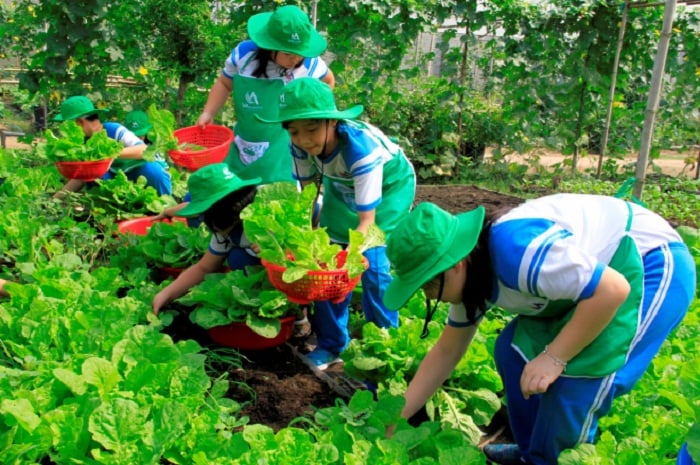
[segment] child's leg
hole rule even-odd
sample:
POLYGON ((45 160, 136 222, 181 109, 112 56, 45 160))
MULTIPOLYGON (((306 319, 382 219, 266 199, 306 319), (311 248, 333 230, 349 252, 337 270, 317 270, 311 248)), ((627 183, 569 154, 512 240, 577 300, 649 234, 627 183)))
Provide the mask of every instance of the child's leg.
POLYGON ((314 308, 310 316, 311 326, 317 337, 317 347, 337 355, 343 351, 349 342, 348 326, 349 316, 349 304, 352 294, 349 294, 343 302, 336 304, 326 301, 315 302, 314 308))
POLYGON ((366 250, 364 254, 369 263, 369 267, 363 274, 361 279, 362 283, 362 301, 364 314, 367 321, 375 323, 379 327, 398 327, 398 311, 390 311, 383 303, 382 298, 386 289, 391 281, 390 268, 390 264, 386 255, 386 247, 381 246, 366 250))
POLYGON ((161 162, 153 161, 155 162, 146 162, 141 166, 132 170, 127 173, 127 178, 134 182, 139 176, 144 176, 147 180, 147 184, 155 188, 159 195, 168 195, 172 194, 172 186, 170 174, 161 162))
POLYGON ((525 362, 511 345, 514 330, 517 320, 510 323, 499 336, 496 345, 496 364, 505 384, 510 422, 516 440, 528 462, 536 464, 555 463, 560 452, 583 442, 593 441, 597 429, 598 419, 609 412, 613 399, 628 392, 643 374, 671 330, 680 323, 693 297, 695 282, 695 266, 692 258, 685 247, 680 244, 673 244, 648 253, 644 258, 645 273, 644 286, 644 296, 637 335, 633 342, 626 364, 617 372, 603 378, 576 378, 560 377, 543 395, 531 397, 527 402, 522 396, 519 381, 525 362))
POLYGON ((526 362, 519 353, 514 350, 511 344, 517 322, 516 318, 502 331, 496 341, 495 356, 497 368, 504 382, 510 426, 515 440, 528 463, 542 465, 557 463, 557 457, 562 450, 576 445, 588 414, 595 405, 597 395, 609 389, 610 378, 569 378, 561 377, 551 385, 545 394, 532 396, 526 401, 522 395, 520 379, 526 362))

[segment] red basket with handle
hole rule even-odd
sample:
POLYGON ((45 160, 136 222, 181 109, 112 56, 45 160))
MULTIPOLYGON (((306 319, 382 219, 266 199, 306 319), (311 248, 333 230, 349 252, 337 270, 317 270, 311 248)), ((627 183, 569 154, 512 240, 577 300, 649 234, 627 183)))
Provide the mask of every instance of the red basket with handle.
POLYGON ((209 164, 223 162, 228 155, 230 146, 234 138, 234 133, 230 128, 218 125, 208 125, 203 128, 199 126, 191 126, 175 130, 173 134, 177 139, 179 144, 192 144, 197 146, 206 147, 202 150, 192 150, 182 149, 169 151, 168 154, 174 163, 190 171, 195 171, 200 168, 209 164))
POLYGON ((224 346, 236 348, 242 350, 261 350, 277 346, 286 342, 293 335, 295 316, 288 316, 280 319, 281 327, 280 331, 277 336, 271 338, 267 338, 256 333, 243 322, 234 322, 227 325, 217 326, 213 327, 208 330, 208 334, 214 342, 224 346))
POLYGON ((106 159, 91 161, 75 161, 55 162, 55 165, 61 175, 68 179, 75 179, 87 182, 89 182, 102 177, 109 169, 114 158, 106 158, 106 159))
MULTIPOLYGON (((261 261, 273 286, 277 289, 286 294, 289 301, 295 303, 304 305, 316 301, 330 300, 334 303, 342 302, 358 283, 361 277, 361 273, 351 279, 346 269, 340 268, 344 265, 347 255, 347 251, 343 250, 336 257, 337 268, 329 270, 311 270, 302 278, 289 284, 283 281, 282 277, 286 267, 270 263, 263 259, 261 261)), ((367 259, 363 257, 366 270, 368 266, 367 259)))

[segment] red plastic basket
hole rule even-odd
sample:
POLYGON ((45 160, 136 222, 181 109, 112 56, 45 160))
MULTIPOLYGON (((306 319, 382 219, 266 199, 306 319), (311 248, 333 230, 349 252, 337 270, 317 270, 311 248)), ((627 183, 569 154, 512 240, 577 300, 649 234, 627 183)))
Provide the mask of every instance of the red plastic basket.
POLYGON ((120 233, 123 234, 129 233, 137 235, 146 235, 149 229, 156 221, 168 223, 179 222, 186 223, 186 219, 181 217, 175 217, 170 219, 164 218, 157 221, 155 216, 148 216, 122 221, 118 223, 118 228, 120 233))
POLYGON ((204 129, 199 126, 192 126, 175 130, 174 135, 180 144, 185 143, 206 147, 206 150, 172 150, 167 153, 175 164, 191 171, 196 171, 197 169, 209 164, 223 162, 228 155, 230 146, 234 138, 233 131, 228 127, 216 125, 207 125, 204 129))
POLYGON ((291 338, 294 328, 295 316, 289 316, 280 319, 281 329, 277 336, 273 338, 266 338, 256 333, 243 322, 236 322, 226 325, 213 327, 208 330, 209 335, 213 341, 221 345, 235 348, 243 350, 261 350, 281 345, 291 338))
POLYGON ((89 182, 102 177, 109 169, 113 160, 112 157, 100 160, 92 161, 77 161, 55 162, 55 165, 61 175, 68 179, 75 179, 89 182))
MULTIPOLYGON (((361 278, 361 274, 350 279, 346 269, 339 269, 344 265, 347 255, 347 251, 343 250, 336 257, 338 269, 330 270, 317 270, 309 271, 305 277, 291 283, 284 282, 282 276, 286 268, 261 259, 261 263, 266 269, 268 277, 275 288, 286 294, 289 301, 298 304, 308 304, 314 301, 330 300, 334 303, 340 303, 353 290, 361 278)), ((363 257, 366 269, 368 265, 367 259, 363 257)))

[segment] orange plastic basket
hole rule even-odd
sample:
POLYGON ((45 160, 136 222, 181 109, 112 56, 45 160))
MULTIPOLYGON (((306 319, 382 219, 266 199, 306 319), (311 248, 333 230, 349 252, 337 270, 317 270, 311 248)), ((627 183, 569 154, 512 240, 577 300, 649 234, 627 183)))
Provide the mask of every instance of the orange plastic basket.
POLYGON ((55 165, 61 175, 68 179, 75 179, 89 182, 102 177, 109 169, 113 160, 112 157, 100 160, 92 161, 77 161, 55 162, 55 165))
POLYGON ((177 139, 179 144, 188 143, 207 148, 203 150, 172 150, 167 153, 175 164, 184 168, 190 171, 195 171, 200 168, 209 164, 223 162, 228 155, 230 146, 234 138, 234 132, 229 128, 224 126, 214 125, 208 125, 203 129, 198 126, 191 126, 175 130, 174 135, 177 139))
MULTIPOLYGON (((345 262, 347 255, 347 251, 343 250, 336 257, 338 269, 328 270, 317 270, 309 271, 305 277, 291 283, 284 282, 282 276, 286 268, 261 259, 261 263, 266 269, 268 277, 275 288, 286 294, 289 301, 298 304, 308 304, 314 301, 320 301, 329 300, 334 303, 342 302, 358 283, 361 277, 361 273, 350 280, 346 269, 341 269, 345 262)), ((366 269, 368 265, 367 259, 363 257, 366 269)))

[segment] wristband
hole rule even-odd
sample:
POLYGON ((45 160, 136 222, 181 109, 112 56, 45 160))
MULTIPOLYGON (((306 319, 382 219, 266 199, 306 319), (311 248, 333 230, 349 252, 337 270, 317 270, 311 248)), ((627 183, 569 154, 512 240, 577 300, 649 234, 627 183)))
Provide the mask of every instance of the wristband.
POLYGON ((566 370, 567 362, 566 362, 552 354, 548 351, 548 345, 546 345, 542 353, 549 357, 554 363, 555 365, 560 366, 563 368, 563 372, 567 371, 566 370))

